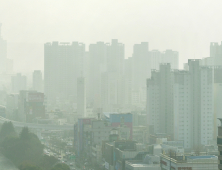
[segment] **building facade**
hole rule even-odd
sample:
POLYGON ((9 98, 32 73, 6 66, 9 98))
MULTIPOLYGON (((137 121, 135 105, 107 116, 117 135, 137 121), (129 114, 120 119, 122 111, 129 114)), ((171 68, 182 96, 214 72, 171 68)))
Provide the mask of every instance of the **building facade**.
POLYGON ((85 45, 77 42, 67 43, 51 42, 53 43, 46 43, 44 46, 44 86, 48 104, 53 103, 57 100, 63 102, 70 101, 76 104, 77 98, 77 77, 81 76, 83 69, 83 58, 85 51, 85 45))
POLYGON ((33 77, 33 90, 35 90, 39 92, 44 92, 43 87, 43 79, 41 70, 34 70, 33 75, 32 79, 33 77))

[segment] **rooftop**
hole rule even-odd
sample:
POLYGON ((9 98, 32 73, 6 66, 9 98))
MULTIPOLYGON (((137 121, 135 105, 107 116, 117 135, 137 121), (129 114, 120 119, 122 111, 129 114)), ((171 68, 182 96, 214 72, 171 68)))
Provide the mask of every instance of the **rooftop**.
POLYGON ((197 159, 208 159, 217 158, 217 156, 213 155, 207 155, 203 156, 187 156, 188 159, 194 159, 192 160, 197 159))
POLYGON ((167 160, 170 160, 175 163, 217 163, 217 156, 213 155, 197 156, 172 156, 170 159, 170 156, 162 154, 161 153, 161 157, 167 160))
POLYGON ((127 164, 132 167, 155 167, 153 166, 158 167, 161 165, 159 164, 151 164, 145 163, 141 161, 135 160, 129 160, 131 161, 126 161, 126 165, 127 164))

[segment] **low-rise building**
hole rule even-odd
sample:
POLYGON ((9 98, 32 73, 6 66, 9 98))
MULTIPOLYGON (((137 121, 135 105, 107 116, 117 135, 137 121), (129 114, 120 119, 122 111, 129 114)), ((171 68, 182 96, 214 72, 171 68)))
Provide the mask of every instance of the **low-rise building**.
POLYGON ((160 157, 156 156, 146 155, 144 159, 142 160, 129 160, 125 162, 125 170, 160 170, 160 157))
POLYGON ((105 145, 103 155, 104 155, 105 165, 105 169, 111 170, 115 169, 120 170, 125 170, 125 162, 129 160, 141 160, 144 156, 148 154, 148 150, 141 144, 136 142, 136 141, 125 140, 117 141, 119 140, 112 142, 107 142, 105 145))
POLYGON ((146 144, 150 141, 148 141, 149 139, 149 128, 146 126, 134 126, 133 131, 133 140, 141 143, 146 144))
POLYGON ((160 164, 161 170, 200 170, 218 170, 218 165, 217 156, 212 155, 200 156, 172 156, 174 155, 169 156, 164 154, 161 154, 160 160, 160 164))

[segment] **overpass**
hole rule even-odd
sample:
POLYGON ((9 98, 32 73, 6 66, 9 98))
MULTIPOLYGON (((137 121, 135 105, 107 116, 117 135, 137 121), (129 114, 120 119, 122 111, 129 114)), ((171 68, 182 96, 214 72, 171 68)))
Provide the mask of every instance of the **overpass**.
POLYGON ((21 122, 10 120, 0 116, 0 123, 8 122, 12 122, 15 128, 16 127, 27 127, 31 129, 49 130, 72 130, 74 129, 74 125, 70 124, 64 125, 46 124, 42 124, 30 123, 21 122))

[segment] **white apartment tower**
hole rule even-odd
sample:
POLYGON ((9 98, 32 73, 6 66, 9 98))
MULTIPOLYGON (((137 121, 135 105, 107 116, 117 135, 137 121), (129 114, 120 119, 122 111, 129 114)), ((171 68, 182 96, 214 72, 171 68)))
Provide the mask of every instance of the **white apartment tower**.
POLYGON ((173 128, 173 100, 172 96, 173 94, 172 90, 173 74, 172 75, 170 64, 160 64, 160 69, 159 71, 155 70, 152 70, 151 77, 151 78, 147 80, 147 107, 148 121, 149 125, 153 125, 154 127, 154 132, 157 133, 163 133, 169 135, 169 138, 172 139, 174 138, 173 128))
POLYGON ((34 70, 33 75, 33 90, 34 90, 38 92, 43 92, 43 83, 42 72, 39 70, 34 70))
POLYGON ((174 115, 174 138, 175 140, 184 141, 184 147, 187 148, 191 148, 192 146, 192 136, 193 138, 192 131, 192 118, 191 99, 192 99, 191 94, 191 77, 188 71, 175 71, 174 76, 173 93, 174 111, 173 109, 174 115))
POLYGON ((211 42, 210 45, 210 60, 211 58, 213 62, 210 63, 213 63, 214 66, 222 65, 222 41, 220 45, 216 42, 211 42))
POLYGON ((133 48, 133 54, 132 58, 133 62, 131 63, 133 63, 132 67, 133 71, 133 89, 138 91, 141 89, 139 88, 145 87, 146 83, 146 79, 151 77, 149 76, 151 75, 147 75, 149 74, 151 69, 150 66, 150 62, 149 51, 148 42, 141 42, 141 44, 135 44, 133 48))
POLYGON ((147 80, 147 106, 148 120, 150 125, 154 125, 154 129, 156 133, 165 133, 172 136, 176 140, 180 140, 184 141, 184 147, 188 149, 189 148, 197 149, 201 145, 206 145, 209 141, 213 139, 214 135, 214 125, 215 119, 214 106, 215 108, 214 99, 214 78, 213 69, 208 67, 204 67, 200 66, 200 60, 188 60, 189 70, 187 71, 181 71, 177 70, 171 71, 164 65, 160 65, 160 71, 152 71, 152 78, 147 80), (173 130, 173 135, 171 135, 169 129, 173 130), (172 125, 173 127, 169 126, 172 125))
POLYGON ((103 42, 98 42, 95 44, 90 44, 89 47, 89 71, 90 69, 89 76, 89 82, 90 86, 88 86, 89 88, 89 100, 93 105, 96 108, 101 108, 101 77, 102 73, 106 71, 107 49, 107 45, 103 42))
POLYGON ((11 77, 12 93, 18 93, 22 90, 27 90, 27 79, 25 75, 24 77, 21 73, 17 73, 16 75, 11 77))
POLYGON ((159 64, 162 63, 170 63, 171 67, 171 69, 178 69, 179 67, 179 53, 177 51, 167 50, 163 52, 161 52, 157 50, 154 50, 150 51, 150 61, 151 69, 154 69, 158 70, 159 68, 159 64))
POLYGON ((86 94, 85 79, 84 77, 81 77, 77 78, 77 114, 82 117, 86 117, 86 94))
POLYGON ((77 42, 67 43, 51 42, 53 43, 46 43, 44 47, 44 89, 47 99, 47 103, 54 103, 58 99, 64 102, 72 102, 76 103, 77 99, 77 77, 79 77, 83 71, 83 58, 85 51, 85 45, 77 42))

